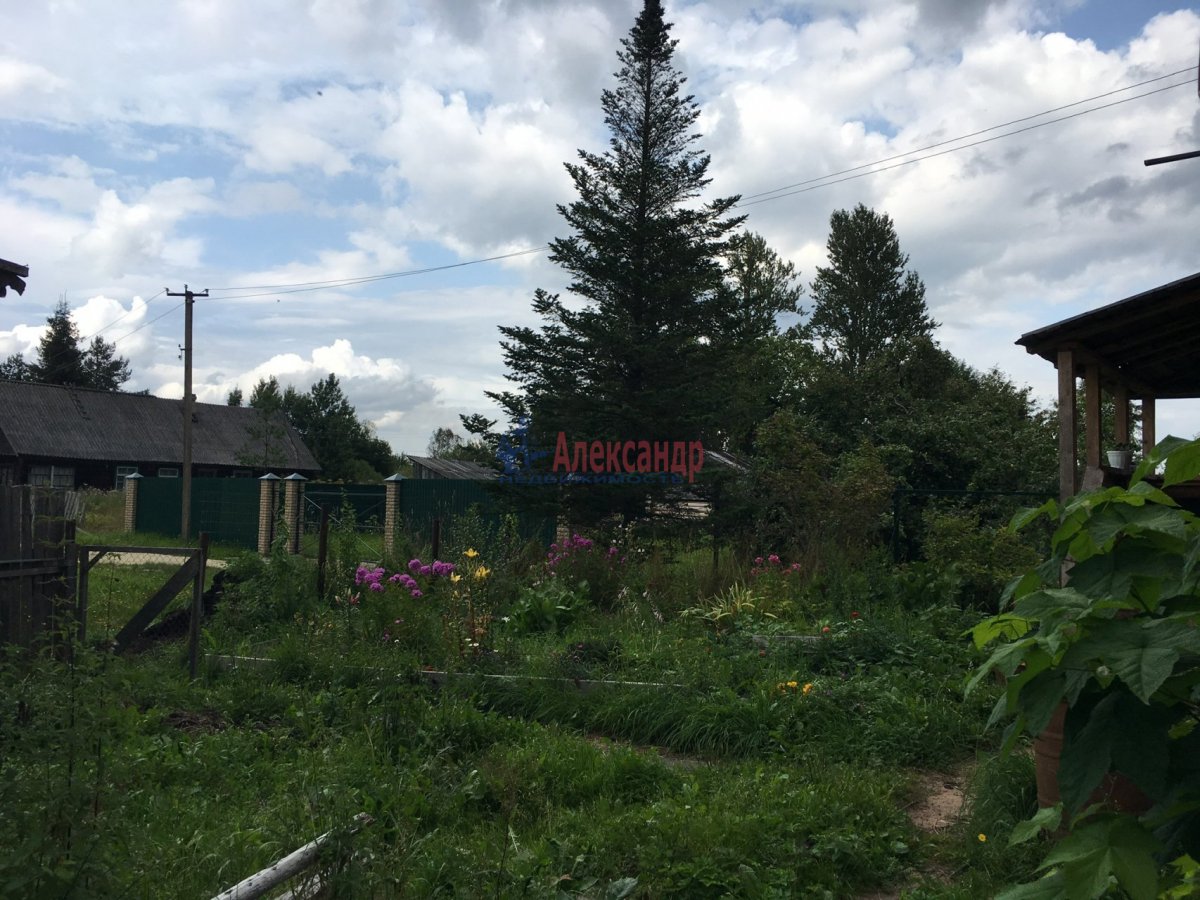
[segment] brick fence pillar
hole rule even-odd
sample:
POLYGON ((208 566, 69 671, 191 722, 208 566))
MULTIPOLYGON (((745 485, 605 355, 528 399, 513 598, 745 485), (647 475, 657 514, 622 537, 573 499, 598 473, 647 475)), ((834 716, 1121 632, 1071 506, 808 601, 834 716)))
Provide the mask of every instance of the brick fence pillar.
POLYGON ((383 548, 385 557, 390 556, 394 549, 396 532, 399 527, 401 491, 404 477, 396 473, 384 480, 385 484, 385 520, 384 525, 383 548))
POLYGON ((140 481, 143 476, 134 472, 133 474, 125 476, 123 528, 125 532, 130 533, 136 531, 137 519, 138 491, 140 481))
POLYGON ((281 480, 279 476, 270 473, 259 479, 260 485, 257 548, 259 554, 265 556, 269 554, 275 535, 275 527, 277 512, 277 506, 278 484, 281 480))
POLYGON ((288 552, 293 555, 298 555, 300 551, 300 545, 303 526, 303 501, 305 477, 297 473, 293 473, 285 478, 285 501, 284 505, 285 521, 288 532, 288 552))

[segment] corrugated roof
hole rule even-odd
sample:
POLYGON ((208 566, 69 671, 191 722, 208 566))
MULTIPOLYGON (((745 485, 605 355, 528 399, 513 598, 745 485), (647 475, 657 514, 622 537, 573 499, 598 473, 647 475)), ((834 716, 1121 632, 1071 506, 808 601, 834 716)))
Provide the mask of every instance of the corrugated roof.
POLYGON ((498 477, 498 471, 474 462, 427 457, 421 457, 409 455, 407 460, 428 470, 438 477, 452 479, 492 480, 498 477))
MULTIPOLYGON (((180 463, 183 455, 181 400, 142 395, 0 380, 0 454, 58 459, 81 459, 117 462, 180 463)), ((198 403, 194 404, 193 461, 196 466, 240 466, 264 443, 262 414, 257 408, 198 403)), ((320 470, 316 460, 281 412, 269 422, 281 461, 273 467, 307 472, 320 470)))
POLYGON ((1096 363, 1107 381, 1127 383, 1134 396, 1151 396, 1164 399, 1200 397, 1200 273, 1178 280, 1025 334, 1015 343, 1057 365, 1058 350, 1069 349, 1077 351, 1077 375, 1082 375, 1084 366, 1096 363))

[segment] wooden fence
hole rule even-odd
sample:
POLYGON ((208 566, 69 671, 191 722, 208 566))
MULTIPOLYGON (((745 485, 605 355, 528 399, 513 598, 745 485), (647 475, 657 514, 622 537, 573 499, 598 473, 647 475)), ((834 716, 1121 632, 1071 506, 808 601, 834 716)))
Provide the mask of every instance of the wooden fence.
POLYGON ((77 612, 75 608, 75 524, 70 515, 78 506, 78 498, 70 492, 26 486, 0 486, 0 648, 10 645, 28 649, 43 641, 51 641, 74 622, 77 612))

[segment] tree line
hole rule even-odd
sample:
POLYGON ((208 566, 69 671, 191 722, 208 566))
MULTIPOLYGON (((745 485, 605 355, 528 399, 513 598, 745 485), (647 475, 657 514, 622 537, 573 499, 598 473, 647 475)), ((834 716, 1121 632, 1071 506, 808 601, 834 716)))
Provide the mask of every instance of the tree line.
MULTIPOLYGON (((877 534, 893 489, 1053 490, 1056 476, 1053 416, 997 370, 979 372, 938 345, 923 283, 902 249, 892 218, 861 204, 831 214, 827 258, 805 289, 794 266, 746 226, 735 196, 704 201, 710 158, 697 147, 699 108, 673 63, 675 46, 659 0, 647 0, 619 51, 616 84, 600 96, 610 143, 601 154, 580 149, 577 161, 566 164, 577 198, 558 208, 569 233, 551 242, 551 258, 568 276, 565 294, 536 290, 532 305, 542 325, 499 328, 510 389, 488 394, 511 423, 525 422, 536 445, 552 448, 560 431, 573 441, 703 441, 705 447, 728 451, 744 462, 740 476, 715 489, 730 520, 770 541, 800 542, 813 529, 877 534)), ((574 523, 638 518, 684 495, 669 488, 607 485, 556 493, 574 523)), ((478 414, 461 420, 475 440, 495 447, 505 426, 478 414)), ((462 452, 446 435, 434 435, 440 450, 462 452)))
POLYGON ((129 361, 116 353, 115 345, 96 334, 87 345, 82 345, 78 329, 71 318, 66 300, 57 303, 54 313, 47 320, 47 328, 39 343, 36 362, 27 362, 21 354, 12 354, 0 363, 0 379, 88 388, 107 391, 116 391, 132 377, 129 361))

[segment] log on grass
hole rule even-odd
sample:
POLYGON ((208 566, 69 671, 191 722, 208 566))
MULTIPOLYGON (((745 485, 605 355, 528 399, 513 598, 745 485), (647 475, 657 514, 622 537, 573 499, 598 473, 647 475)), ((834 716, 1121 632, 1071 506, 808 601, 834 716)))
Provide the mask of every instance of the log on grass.
MULTIPOLYGON (((311 867, 317 860, 322 846, 329 841, 334 832, 330 830, 268 867, 215 896, 212 900, 255 900, 311 867)), ((350 829, 352 833, 373 820, 365 812, 355 816, 350 829)))

